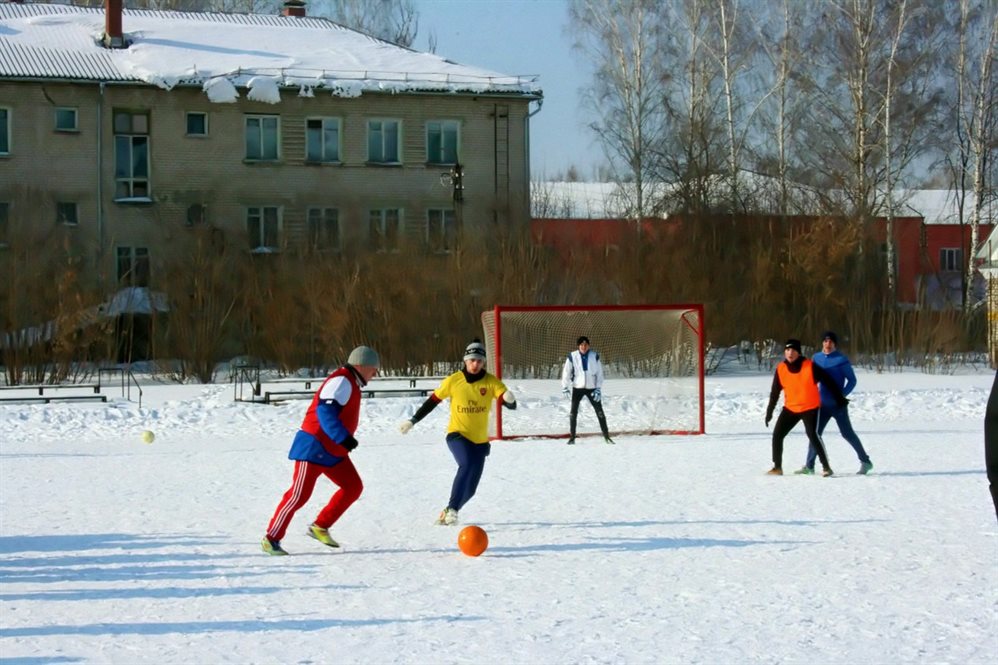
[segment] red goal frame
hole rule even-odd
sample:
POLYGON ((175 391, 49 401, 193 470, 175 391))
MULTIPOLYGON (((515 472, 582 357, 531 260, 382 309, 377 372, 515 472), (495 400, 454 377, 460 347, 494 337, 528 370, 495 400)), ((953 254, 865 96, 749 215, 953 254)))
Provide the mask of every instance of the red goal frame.
MULTIPOLYGON (((502 379, 502 312, 536 312, 661 311, 674 311, 681 312, 679 320, 691 330, 697 338, 697 352, 698 428, 687 430, 653 429, 639 432, 646 435, 692 435, 705 433, 705 376, 706 330, 703 305, 694 303, 657 305, 587 305, 533 306, 520 306, 498 305, 482 313, 482 324, 487 346, 491 346, 494 351, 490 352, 488 360, 489 369, 497 378, 502 379), (488 321, 489 316, 494 323, 491 331, 488 321)), ((549 434, 504 436, 502 423, 504 410, 497 405, 495 419, 495 435, 489 436, 491 440, 509 438, 566 438, 567 434, 549 434)))

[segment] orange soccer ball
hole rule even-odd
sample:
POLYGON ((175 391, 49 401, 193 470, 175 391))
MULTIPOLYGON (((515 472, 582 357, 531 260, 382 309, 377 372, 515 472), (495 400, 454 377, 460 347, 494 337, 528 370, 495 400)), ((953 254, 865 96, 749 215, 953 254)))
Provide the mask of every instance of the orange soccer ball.
POLYGON ((458 546, 462 553, 468 556, 476 557, 483 553, 488 547, 488 535, 483 529, 477 526, 467 526, 460 531, 458 538, 458 546))

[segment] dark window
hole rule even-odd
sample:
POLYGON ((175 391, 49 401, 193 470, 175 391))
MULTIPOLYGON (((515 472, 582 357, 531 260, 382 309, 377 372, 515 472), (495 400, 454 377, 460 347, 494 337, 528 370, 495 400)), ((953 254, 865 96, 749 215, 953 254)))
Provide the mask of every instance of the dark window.
POLYGON ((206 136, 208 133, 208 122, 207 113, 203 112, 188 112, 186 115, 186 134, 189 136, 206 136))
POLYGON ((340 230, 338 210, 334 208, 310 208, 307 212, 308 242, 310 249, 317 251, 340 251, 340 230))
POLYGON ((61 224, 74 226, 78 225, 78 205, 74 202, 56 202, 56 209, 57 223, 61 224))
POLYGON ((148 248, 140 247, 117 247, 117 273, 119 284, 126 286, 147 287, 149 283, 150 265, 148 248))
POLYGON ((150 168, 149 141, 149 113, 139 113, 116 111, 114 115, 115 145, 115 176, 116 182, 115 199, 139 198, 147 200, 150 194, 149 179, 150 168))
POLYGON ((78 131, 78 114, 76 108, 61 107, 55 109, 55 127, 56 131, 70 132, 74 132, 78 131))

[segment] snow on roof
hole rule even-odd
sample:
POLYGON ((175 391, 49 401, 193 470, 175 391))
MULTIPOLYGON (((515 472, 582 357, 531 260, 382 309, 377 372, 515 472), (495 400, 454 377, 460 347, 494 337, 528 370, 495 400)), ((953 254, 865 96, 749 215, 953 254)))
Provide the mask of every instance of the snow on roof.
POLYGON ((419 52, 381 40, 318 17, 288 17, 273 15, 193 13, 123 9, 122 29, 129 48, 111 50, 101 45, 105 24, 105 9, 61 5, 4 3, 0 5, 0 78, 52 79, 149 83, 169 90, 177 85, 201 85, 213 101, 234 101, 235 87, 257 87, 260 101, 275 102, 273 91, 279 87, 299 87, 302 95, 311 95, 315 89, 327 89, 334 95, 351 97, 366 92, 408 92, 417 91, 508 94, 541 96, 536 75, 507 75, 455 63, 433 54, 419 52))

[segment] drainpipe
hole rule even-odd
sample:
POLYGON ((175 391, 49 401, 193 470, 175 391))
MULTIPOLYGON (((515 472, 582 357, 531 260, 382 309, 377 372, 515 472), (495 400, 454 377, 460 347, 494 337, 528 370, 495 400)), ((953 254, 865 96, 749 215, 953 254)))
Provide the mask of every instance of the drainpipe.
POLYGON ((525 123, 525 170, 527 177, 527 220, 529 225, 532 218, 533 209, 532 208, 532 195, 531 191, 532 185, 532 177, 530 167, 530 119, 542 110, 543 98, 535 100, 537 103, 536 111, 528 112, 527 119, 525 123))
POLYGON ((98 268, 97 273, 99 290, 103 292, 104 282, 104 269, 107 267, 103 265, 104 254, 103 223, 103 189, 102 185, 103 169, 103 134, 102 130, 105 82, 101 81, 99 85, 99 94, 97 105, 96 135, 97 139, 96 154, 96 174, 97 180, 96 185, 97 207, 97 250, 98 268))

